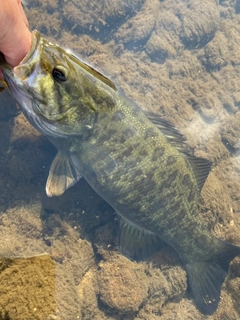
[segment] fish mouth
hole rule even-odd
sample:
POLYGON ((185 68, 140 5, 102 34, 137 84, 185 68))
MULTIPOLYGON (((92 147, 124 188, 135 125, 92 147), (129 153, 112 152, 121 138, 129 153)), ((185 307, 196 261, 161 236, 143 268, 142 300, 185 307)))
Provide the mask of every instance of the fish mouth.
POLYGON ((38 31, 34 30, 32 33, 32 44, 30 49, 28 53, 20 63, 19 65, 13 68, 14 77, 19 79, 20 80, 25 80, 31 76, 34 70, 36 65, 39 61, 39 59, 41 48, 42 42, 41 37, 38 31))
POLYGON ((46 114, 46 112, 43 106, 45 106, 47 105, 46 100, 43 100, 40 96, 38 101, 37 103, 37 99, 34 100, 33 107, 32 107, 34 112, 43 119, 44 119, 50 122, 61 120, 64 116, 65 118, 69 111, 70 113, 71 108, 63 112, 59 112, 50 114, 46 114))
POLYGON ((32 58, 35 51, 39 43, 40 43, 41 37, 38 31, 36 30, 35 29, 32 33, 32 43, 31 47, 29 51, 22 61, 21 61, 19 65, 26 64, 24 63, 29 63, 31 59, 32 58))

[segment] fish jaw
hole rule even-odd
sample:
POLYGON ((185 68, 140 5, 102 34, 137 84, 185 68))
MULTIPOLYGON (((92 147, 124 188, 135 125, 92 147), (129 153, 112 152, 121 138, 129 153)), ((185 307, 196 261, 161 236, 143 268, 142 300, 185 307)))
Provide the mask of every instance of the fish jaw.
POLYGON ((33 39, 31 47, 28 53, 20 63, 20 64, 13 69, 13 73, 15 78, 20 80, 23 81, 27 79, 29 85, 34 82, 33 81, 36 76, 34 72, 34 70, 39 63, 42 45, 42 39, 39 33, 36 30, 32 32, 33 36, 32 39, 33 39))

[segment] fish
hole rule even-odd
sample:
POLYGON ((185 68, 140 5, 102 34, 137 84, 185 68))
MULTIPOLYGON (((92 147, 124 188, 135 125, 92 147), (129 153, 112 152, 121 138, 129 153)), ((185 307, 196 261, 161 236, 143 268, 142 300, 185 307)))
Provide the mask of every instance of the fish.
POLYGON ((148 257, 159 250, 159 243, 163 240, 177 252, 186 270, 190 287, 197 306, 203 314, 210 315, 216 311, 220 300, 221 287, 228 273, 229 264, 235 257, 240 255, 240 247, 233 245, 214 236, 201 221, 198 211, 198 201, 201 190, 211 169, 211 161, 194 156, 190 151, 182 134, 167 121, 156 114, 142 109, 135 103, 124 95, 108 77, 74 54, 58 45, 50 42, 36 31, 33 31, 33 42, 29 53, 19 65, 12 69, 2 58, 0 63, 8 89, 18 104, 29 122, 55 145, 58 152, 51 165, 46 184, 46 192, 48 196, 60 196, 83 177, 96 192, 114 208, 120 220, 120 251, 129 258, 139 261, 148 257))

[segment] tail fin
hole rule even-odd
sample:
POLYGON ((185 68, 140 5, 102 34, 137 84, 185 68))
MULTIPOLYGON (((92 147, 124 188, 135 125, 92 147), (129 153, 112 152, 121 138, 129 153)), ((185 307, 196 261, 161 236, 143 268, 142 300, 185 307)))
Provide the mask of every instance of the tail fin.
POLYGON ((190 263, 185 266, 187 271, 190 286, 198 307, 203 314, 209 315, 213 314, 216 310, 218 306, 220 298, 221 291, 221 287, 226 277, 227 277, 229 264, 232 259, 240 254, 240 247, 235 246, 230 244, 230 243, 219 240, 220 248, 219 253, 210 260, 201 262, 194 262, 190 263))

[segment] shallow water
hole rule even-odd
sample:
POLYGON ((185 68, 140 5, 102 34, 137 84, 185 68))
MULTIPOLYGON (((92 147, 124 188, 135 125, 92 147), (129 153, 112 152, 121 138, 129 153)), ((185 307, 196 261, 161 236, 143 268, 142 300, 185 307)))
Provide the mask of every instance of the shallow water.
MULTIPOLYGON (((0 176, 0 228, 2 236, 0 240, 0 314, 3 319, 84 319, 149 320, 158 319, 240 319, 240 258, 236 258, 230 267, 229 276, 223 285, 220 306, 212 317, 204 317, 195 306, 193 297, 187 290, 186 274, 176 253, 166 246, 146 263, 134 263, 117 253, 118 223, 112 209, 82 180, 60 198, 46 198, 45 185, 50 165, 56 151, 49 142, 30 126, 19 111, 6 91, 0 99, 0 176)), ((199 202, 199 214, 213 234, 236 245, 240 245, 240 193, 240 159, 239 155, 240 133, 240 96, 239 92, 240 66, 240 7, 237 1, 191 0, 185 1, 171 0, 95 1, 75 0, 71 1, 35 0, 26 9, 31 29, 35 28, 52 41, 71 49, 111 78, 125 94, 134 100, 144 109, 155 112, 168 120, 182 132, 196 155, 210 159, 213 163, 213 168, 203 188, 199 202)))

